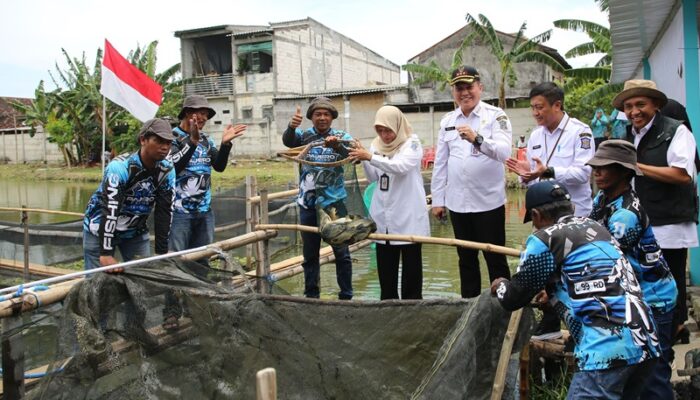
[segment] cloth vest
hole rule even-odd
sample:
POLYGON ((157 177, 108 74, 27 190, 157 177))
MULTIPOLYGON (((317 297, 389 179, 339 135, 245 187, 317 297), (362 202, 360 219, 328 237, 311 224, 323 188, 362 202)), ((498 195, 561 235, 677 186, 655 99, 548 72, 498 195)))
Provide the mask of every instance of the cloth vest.
MULTIPOLYGON (((698 199, 694 184, 680 185, 665 183, 642 176, 635 176, 635 189, 645 210, 649 216, 652 226, 660 226, 688 222, 698 222, 698 199)), ((655 166, 667 167, 667 152, 676 131, 681 122, 661 115, 657 113, 653 123, 648 132, 644 135, 637 148, 637 161, 640 163, 655 166)), ((634 143, 634 136, 631 126, 627 126, 627 140, 634 143)))

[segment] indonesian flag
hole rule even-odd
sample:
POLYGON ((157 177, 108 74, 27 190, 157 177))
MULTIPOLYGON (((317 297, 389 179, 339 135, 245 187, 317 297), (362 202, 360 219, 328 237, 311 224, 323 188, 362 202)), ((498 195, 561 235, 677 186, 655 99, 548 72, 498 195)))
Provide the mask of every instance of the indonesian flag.
POLYGON ((106 39, 102 68, 100 93, 104 96, 127 110, 136 118, 144 122, 154 117, 162 101, 162 87, 118 53, 106 39))

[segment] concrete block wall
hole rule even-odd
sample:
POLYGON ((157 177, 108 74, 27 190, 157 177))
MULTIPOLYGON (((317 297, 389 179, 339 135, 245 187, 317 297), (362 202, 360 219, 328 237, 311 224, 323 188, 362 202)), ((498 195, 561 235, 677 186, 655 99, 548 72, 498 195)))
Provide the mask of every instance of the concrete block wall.
POLYGON ((18 134, 3 132, 0 133, 0 162, 19 163, 32 163, 45 162, 51 164, 58 164, 63 163, 63 155, 57 145, 48 141, 47 136, 39 126, 35 135, 31 137, 28 131, 18 134))

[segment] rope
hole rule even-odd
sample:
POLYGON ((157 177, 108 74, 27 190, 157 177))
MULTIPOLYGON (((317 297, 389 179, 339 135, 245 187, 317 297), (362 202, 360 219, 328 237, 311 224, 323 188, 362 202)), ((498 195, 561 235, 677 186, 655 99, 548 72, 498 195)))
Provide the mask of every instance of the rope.
MULTIPOLYGON (((349 157, 344 158, 344 159, 332 162, 315 162, 306 160, 305 158, 311 148, 322 146, 326 143, 322 140, 308 143, 306 146, 294 148, 286 152, 279 152, 278 155, 301 164, 310 166, 327 167, 329 168, 343 165, 351 161, 349 157), (295 156, 293 156, 289 153, 295 153, 300 150, 300 152, 295 156)), ((355 147, 356 140, 339 140, 338 143, 343 144, 349 144, 351 148, 355 147)))

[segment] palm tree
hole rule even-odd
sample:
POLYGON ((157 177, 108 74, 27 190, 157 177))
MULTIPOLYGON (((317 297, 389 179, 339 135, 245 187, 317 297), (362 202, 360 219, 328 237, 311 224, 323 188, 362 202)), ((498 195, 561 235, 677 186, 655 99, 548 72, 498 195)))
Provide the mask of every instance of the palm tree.
POLYGON ((499 85, 499 108, 505 108, 505 93, 506 77, 509 81, 509 85, 513 86, 518 77, 515 71, 515 65, 524 62, 535 62, 544 64, 557 71, 564 71, 564 67, 550 55, 540 49, 539 45, 549 40, 552 33, 551 29, 529 39, 523 35, 528 25, 524 22, 514 37, 514 41, 510 50, 506 50, 500 37, 488 19, 482 14, 478 14, 478 20, 468 13, 466 17, 467 25, 473 29, 465 40, 465 44, 471 44, 472 40, 477 38, 486 43, 490 48, 491 52, 497 59, 500 67, 501 73, 499 85))
MULTIPOLYGON (((571 69, 564 71, 568 79, 565 89, 573 89, 586 83, 602 79, 604 82, 581 99, 587 101, 621 90, 621 85, 612 85, 608 83, 612 72, 612 43, 609 29, 599 24, 583 20, 571 19, 553 21, 555 27, 567 30, 586 33, 591 40, 576 46, 566 52, 565 56, 569 58, 593 54, 603 54, 593 67, 587 67, 571 69)), ((603 0, 598 1, 601 8, 607 7, 607 2, 603 0)))
POLYGON ((524 22, 514 36, 514 40, 510 49, 506 49, 501 39, 501 34, 496 31, 488 19, 480 13, 478 20, 468 13, 466 19, 470 32, 455 53, 450 70, 443 69, 433 60, 427 65, 409 64, 403 66, 404 70, 420 74, 415 83, 436 82, 440 84, 440 90, 444 90, 450 78, 450 71, 462 64, 463 51, 472 44, 474 40, 478 39, 489 47, 492 54, 496 57, 501 73, 498 92, 499 98, 498 106, 505 109, 505 93, 506 79, 511 87, 516 83, 517 77, 515 70, 515 65, 524 62, 536 62, 545 64, 557 71, 564 71, 564 67, 556 60, 548 54, 540 49, 539 45, 547 41, 551 35, 551 29, 528 40, 524 34, 527 26, 524 22))

